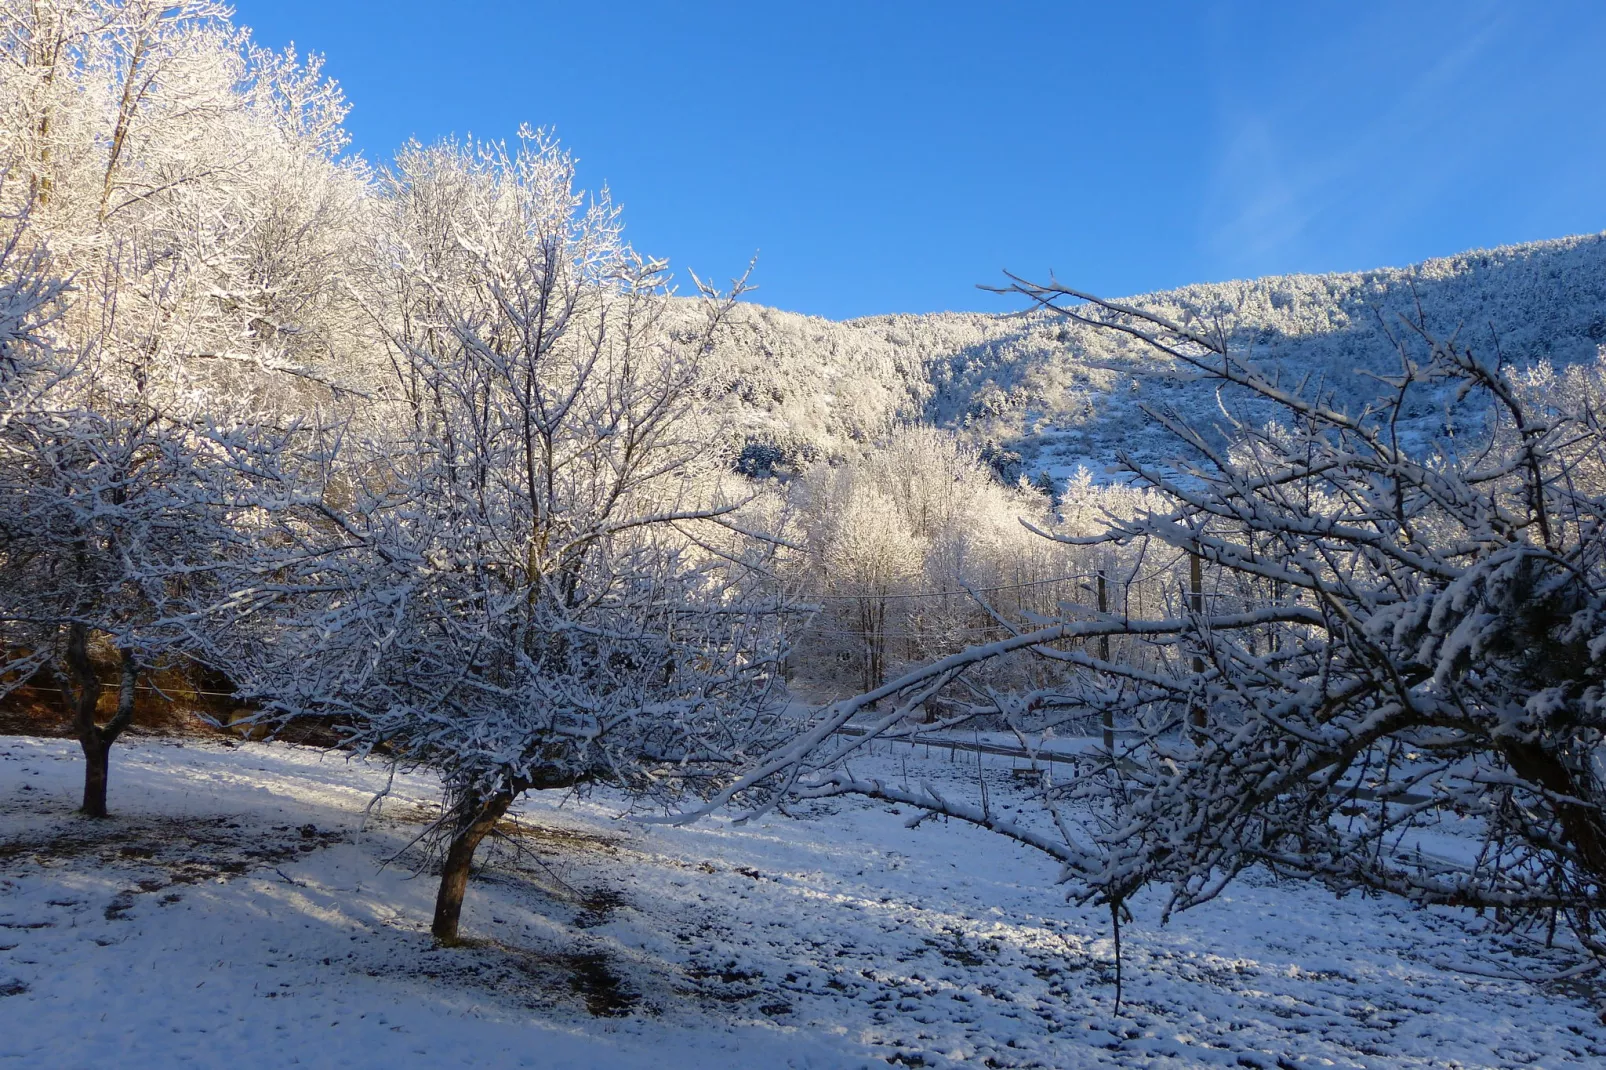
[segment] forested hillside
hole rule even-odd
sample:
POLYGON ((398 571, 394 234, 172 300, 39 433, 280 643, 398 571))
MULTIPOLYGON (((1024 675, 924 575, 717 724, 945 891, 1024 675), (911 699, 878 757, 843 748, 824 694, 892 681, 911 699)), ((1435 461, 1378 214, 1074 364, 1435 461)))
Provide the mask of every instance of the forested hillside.
MULTIPOLYGON (((753 441, 775 446, 791 465, 853 454, 900 422, 927 422, 955 430, 998 461, 1007 476, 1033 476, 1043 467, 1063 476, 1081 462, 1098 470, 1122 447, 1142 456, 1165 452, 1164 438, 1138 408, 1139 401, 1201 411, 1214 406, 1213 387, 1188 386, 1194 377, 1134 342, 1053 317, 954 313, 878 316, 838 323, 745 304, 724 347, 726 399, 753 441)), ((1192 312, 1219 318, 1262 365, 1279 370, 1288 381, 1324 378, 1340 400, 1357 403, 1376 394, 1377 384, 1359 372, 1385 373, 1398 369, 1386 331, 1398 336, 1419 313, 1427 328, 1523 364, 1544 360, 1562 364, 1592 359, 1606 335, 1606 235, 1590 235, 1459 254, 1405 268, 1201 284, 1129 299, 1130 304, 1174 318, 1192 312)), ((1442 416, 1429 405, 1417 418, 1442 416)))

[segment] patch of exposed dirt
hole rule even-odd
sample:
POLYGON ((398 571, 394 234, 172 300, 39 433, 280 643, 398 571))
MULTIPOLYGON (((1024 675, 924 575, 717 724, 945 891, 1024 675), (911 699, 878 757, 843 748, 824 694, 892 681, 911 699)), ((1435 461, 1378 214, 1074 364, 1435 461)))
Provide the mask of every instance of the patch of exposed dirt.
MULTIPOLYGON (((49 866, 71 859, 92 857, 97 865, 129 874, 130 885, 117 894, 104 909, 106 920, 120 920, 133 907, 136 897, 212 880, 232 878, 261 868, 272 867, 344 840, 344 833, 317 829, 314 825, 265 827, 244 825, 234 816, 183 818, 94 819, 73 816, 56 829, 42 835, 0 841, 0 871, 21 863, 49 866)), ((176 902, 180 895, 170 892, 160 900, 165 904, 176 902)))
POLYGON ((623 895, 615 889, 608 887, 599 887, 584 893, 581 901, 583 908, 573 922, 578 928, 585 929, 594 928, 607 923, 615 911, 627 904, 623 895))
POLYGON ((640 1001, 640 995, 634 992, 610 967, 607 957, 599 953, 582 953, 566 956, 562 961, 570 973, 569 982, 571 989, 583 999, 589 1013, 598 1017, 620 1017, 628 1015, 640 1001))
POLYGON ((604 851, 611 854, 616 852, 624 841, 622 837, 569 828, 526 824, 512 819, 504 819, 495 825, 495 831, 503 836, 522 842, 572 850, 580 849, 604 851))
POLYGON ((373 807, 369 812, 372 818, 398 824, 411 825, 426 825, 434 823, 441 817, 441 811, 439 807, 420 804, 391 803, 386 800, 373 807))
POLYGON ((626 1017, 640 1008, 655 1014, 657 1009, 643 1004, 643 996, 615 967, 608 955, 597 949, 581 948, 565 952, 541 951, 490 940, 468 941, 454 948, 433 948, 419 957, 412 971, 426 979, 483 988, 521 1002, 529 1009, 543 1009, 576 1000, 595 1017, 626 1017))

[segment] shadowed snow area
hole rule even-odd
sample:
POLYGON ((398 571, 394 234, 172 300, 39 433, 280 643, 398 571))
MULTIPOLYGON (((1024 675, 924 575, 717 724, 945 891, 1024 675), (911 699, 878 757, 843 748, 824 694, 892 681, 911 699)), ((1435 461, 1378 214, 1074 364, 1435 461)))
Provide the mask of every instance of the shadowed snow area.
MULTIPOLYGON (((619 821, 617 799, 532 798, 504 831, 470 888, 464 926, 476 946, 435 951, 427 931, 435 883, 405 848, 435 812, 437 794, 427 775, 399 775, 382 806, 368 808, 387 771, 290 745, 226 745, 136 740, 114 752, 109 821, 75 816, 82 767, 72 742, 0 736, 0 1064, 48 1067, 265 1066, 813 1067, 904 1066, 1584 1067, 1606 1065, 1606 1036, 1585 989, 1483 976, 1556 972, 1564 961, 1524 938, 1491 936, 1471 913, 1414 910, 1398 899, 1335 898, 1319 888, 1255 878, 1161 928, 1155 900, 1140 901, 1124 934, 1125 1004, 1113 1018, 1113 958, 1105 912, 1065 905, 1048 861, 986 834, 930 822, 915 830, 885 807, 845 799, 743 827, 716 820, 680 830, 619 821)), ((866 771, 928 779, 954 792, 976 784, 976 766, 917 756, 868 759, 866 771)), ((982 770, 992 799, 1011 806, 1008 761, 982 770)))

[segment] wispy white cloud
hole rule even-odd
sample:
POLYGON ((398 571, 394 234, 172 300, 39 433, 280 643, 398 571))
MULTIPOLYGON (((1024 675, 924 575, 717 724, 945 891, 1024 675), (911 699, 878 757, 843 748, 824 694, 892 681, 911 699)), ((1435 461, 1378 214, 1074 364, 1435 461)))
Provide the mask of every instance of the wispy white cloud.
POLYGON ((1210 164, 1201 202, 1200 239, 1204 253, 1230 274, 1257 274, 1302 263, 1316 241, 1331 254, 1336 244, 1357 247, 1427 207, 1479 153, 1476 124, 1498 122, 1496 115, 1468 116, 1468 104, 1510 21, 1508 13, 1488 3, 1463 7, 1452 31, 1429 34, 1391 14, 1357 24, 1291 57, 1285 83, 1246 95, 1233 83, 1231 69, 1217 75, 1219 151, 1210 164), (1353 102, 1371 101, 1372 113, 1362 118, 1342 111, 1353 102), (1395 85, 1391 100, 1377 101, 1378 88, 1395 85))

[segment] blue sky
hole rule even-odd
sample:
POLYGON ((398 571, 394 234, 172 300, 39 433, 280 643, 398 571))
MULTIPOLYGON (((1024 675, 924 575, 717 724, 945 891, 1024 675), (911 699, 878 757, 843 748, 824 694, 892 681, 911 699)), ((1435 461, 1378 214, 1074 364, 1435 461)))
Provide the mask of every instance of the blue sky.
POLYGON ((1114 295, 1237 277, 1397 265, 1464 249, 1606 229, 1606 4, 1591 2, 1016 3, 1011 0, 708 3, 296 0, 236 0, 237 20, 266 44, 322 51, 351 99, 354 147, 380 162, 408 137, 512 137, 521 122, 551 128, 579 158, 584 183, 610 186, 637 248, 722 280, 759 253, 756 301, 827 317, 1009 306, 974 288, 1006 268, 1114 295))

